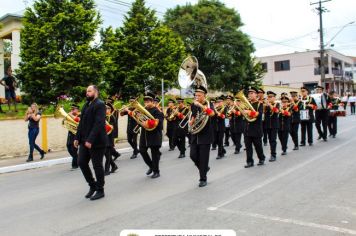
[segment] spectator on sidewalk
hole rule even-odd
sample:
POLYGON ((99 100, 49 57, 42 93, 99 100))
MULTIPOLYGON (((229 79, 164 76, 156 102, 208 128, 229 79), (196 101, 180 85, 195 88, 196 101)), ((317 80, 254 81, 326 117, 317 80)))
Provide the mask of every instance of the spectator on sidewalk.
MULTIPOLYGON (((17 85, 15 78, 12 74, 12 70, 11 67, 8 67, 6 74, 6 75, 0 82, 0 84, 4 86, 5 88, 5 97, 7 101, 9 109, 9 111, 11 110, 10 108, 11 102, 13 102, 15 110, 16 113, 17 111, 16 98, 16 94, 15 92, 17 85)), ((1 112, 1 108, 0 110, 1 112)))
POLYGON ((39 124, 41 117, 41 113, 38 108, 38 105, 34 102, 28 109, 25 116, 24 120, 29 122, 28 127, 28 137, 29 141, 30 151, 27 161, 28 162, 34 161, 33 160, 33 152, 35 148, 41 155, 40 159, 44 158, 45 153, 35 142, 37 137, 39 133, 39 124))

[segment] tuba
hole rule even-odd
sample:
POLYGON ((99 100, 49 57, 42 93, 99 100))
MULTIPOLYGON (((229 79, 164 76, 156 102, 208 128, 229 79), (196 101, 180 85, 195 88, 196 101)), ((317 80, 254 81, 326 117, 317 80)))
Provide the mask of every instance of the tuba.
POLYGON ((193 56, 188 56, 182 63, 179 70, 178 77, 178 81, 181 88, 186 89, 190 87, 194 84, 195 86, 199 86, 201 85, 205 87, 207 90, 207 83, 206 78, 202 71, 201 72, 198 68, 198 62, 197 58, 193 56))
MULTIPOLYGON (((201 112, 198 112, 194 122, 188 129, 191 134, 196 134, 200 132, 206 125, 209 119, 209 116, 203 111, 207 108, 204 105, 196 101, 195 101, 194 105, 195 105, 201 108, 201 112)), ((210 106, 208 101, 207 100, 208 106, 210 106)))
POLYGON ((59 119, 59 118, 63 118, 62 122, 62 126, 70 131, 71 133, 76 134, 79 122, 75 121, 67 112, 66 113, 62 106, 57 106, 54 114, 54 118, 59 119))
POLYGON ((245 114, 244 110, 248 110, 255 111, 255 110, 251 104, 245 96, 243 92, 243 90, 242 90, 235 96, 239 101, 240 99, 240 104, 238 105, 236 105, 236 107, 241 113, 248 122, 252 122, 256 120, 258 118, 251 118, 246 114, 245 114))

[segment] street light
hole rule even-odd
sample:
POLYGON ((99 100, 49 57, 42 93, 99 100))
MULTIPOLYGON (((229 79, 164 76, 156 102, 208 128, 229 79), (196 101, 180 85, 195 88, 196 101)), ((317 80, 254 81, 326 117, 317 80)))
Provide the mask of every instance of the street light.
MULTIPOLYGON (((356 21, 351 21, 353 22, 350 22, 344 25, 334 36, 330 39, 328 43, 325 44, 325 47, 327 47, 332 41, 333 40, 337 37, 337 35, 341 33, 343 29, 350 25, 354 24, 355 22, 356 21)), ((330 46, 334 46, 332 45, 334 44, 330 45, 330 46)))

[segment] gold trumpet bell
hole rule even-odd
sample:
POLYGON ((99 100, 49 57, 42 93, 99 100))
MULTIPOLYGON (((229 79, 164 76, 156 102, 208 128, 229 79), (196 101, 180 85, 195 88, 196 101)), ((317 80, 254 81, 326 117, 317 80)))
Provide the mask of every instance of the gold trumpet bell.
POLYGON ((79 122, 75 121, 67 112, 66 113, 62 106, 57 106, 54 114, 54 118, 58 119, 63 118, 62 125, 64 128, 68 129, 71 133, 76 134, 77 130, 77 129, 79 122))
POLYGON ((239 99, 241 104, 236 106, 241 113, 248 122, 252 122, 256 120, 258 118, 252 118, 247 115, 244 111, 245 110, 249 110, 254 111, 256 112, 252 105, 251 104, 245 96, 243 92, 243 90, 242 90, 236 94, 235 98, 239 99))

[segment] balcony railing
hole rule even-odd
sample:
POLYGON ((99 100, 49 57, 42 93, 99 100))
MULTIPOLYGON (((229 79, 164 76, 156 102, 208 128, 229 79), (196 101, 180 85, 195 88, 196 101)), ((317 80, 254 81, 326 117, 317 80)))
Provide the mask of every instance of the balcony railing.
MULTIPOLYGON (((321 68, 314 68, 314 75, 320 75, 321 74, 320 69, 321 68)), ((329 69, 328 68, 324 68, 325 74, 328 74, 329 73, 329 69)))

